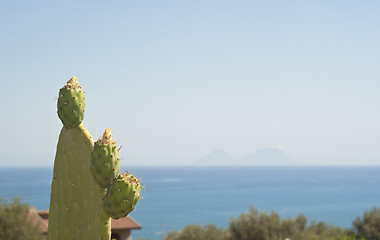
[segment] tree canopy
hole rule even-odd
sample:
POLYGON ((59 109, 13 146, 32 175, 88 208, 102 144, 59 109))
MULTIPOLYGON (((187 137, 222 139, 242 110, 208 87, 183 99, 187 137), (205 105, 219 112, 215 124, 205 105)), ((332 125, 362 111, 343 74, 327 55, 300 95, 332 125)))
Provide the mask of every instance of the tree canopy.
POLYGON ((353 226, 356 233, 358 237, 362 237, 369 240, 380 240, 380 209, 379 209, 375 207, 373 209, 364 213, 362 218, 358 217, 357 217, 353 223, 353 226))
MULTIPOLYGON (((164 240, 282 240, 286 239, 295 240, 365 240, 365 238, 369 240, 376 240, 380 238, 370 238, 362 234, 363 230, 357 231, 358 237, 354 230, 341 228, 321 222, 314 222, 308 223, 307 219, 304 215, 300 215, 295 218, 282 218, 276 213, 258 212, 255 208, 251 207, 248 213, 242 213, 237 219, 232 218, 227 229, 219 228, 211 224, 205 226, 195 225, 188 225, 183 230, 170 232, 165 236, 164 240)), ((359 229, 373 229, 367 225, 375 224, 374 228, 380 232, 380 211, 373 215, 370 219, 378 219, 379 221, 368 221, 368 217, 365 217, 366 221, 365 226, 359 229)))
POLYGON ((15 198, 9 204, 7 200, 0 200, 0 239, 15 240, 39 240, 43 239, 43 235, 39 232, 39 226, 36 225, 31 221, 29 213, 30 212, 30 208, 28 204, 21 203, 21 199, 15 198))

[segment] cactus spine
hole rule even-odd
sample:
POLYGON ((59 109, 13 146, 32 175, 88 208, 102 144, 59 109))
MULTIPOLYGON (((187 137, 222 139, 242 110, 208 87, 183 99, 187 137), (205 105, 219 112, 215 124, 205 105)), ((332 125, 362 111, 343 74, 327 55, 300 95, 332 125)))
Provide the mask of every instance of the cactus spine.
MULTIPOLYGON (((109 129, 104 133, 103 138, 95 143, 87 130, 82 123, 84 115, 84 92, 78 84, 77 79, 73 76, 59 92, 58 105, 57 103, 58 115, 64 125, 62 129, 59 137, 54 165, 54 169, 51 190, 51 197, 49 213, 49 220, 47 240, 109 240, 111 235, 111 225, 109 208, 105 207, 104 199, 110 184, 120 178, 117 176, 119 165, 118 151, 109 129)), ((139 189, 132 196, 129 191, 124 193, 130 197, 138 197, 139 189)), ((130 209, 122 209, 124 217, 128 214, 130 209)), ((120 201, 120 206, 125 202, 120 201)))

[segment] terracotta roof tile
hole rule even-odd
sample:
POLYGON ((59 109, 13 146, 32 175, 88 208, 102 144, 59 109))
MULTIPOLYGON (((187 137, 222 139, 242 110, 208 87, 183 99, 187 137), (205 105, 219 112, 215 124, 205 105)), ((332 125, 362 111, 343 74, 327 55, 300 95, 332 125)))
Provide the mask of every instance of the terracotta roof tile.
POLYGON ((36 210, 35 208, 31 207, 29 211, 29 218, 33 223, 34 225, 39 226, 41 232, 43 233, 47 233, 48 229, 48 225, 47 222, 43 221, 45 220, 41 218, 39 214, 36 210))
POLYGON ((141 229, 141 226, 131 218, 128 216, 123 218, 117 219, 111 219, 111 229, 119 229, 117 230, 126 229, 141 229))

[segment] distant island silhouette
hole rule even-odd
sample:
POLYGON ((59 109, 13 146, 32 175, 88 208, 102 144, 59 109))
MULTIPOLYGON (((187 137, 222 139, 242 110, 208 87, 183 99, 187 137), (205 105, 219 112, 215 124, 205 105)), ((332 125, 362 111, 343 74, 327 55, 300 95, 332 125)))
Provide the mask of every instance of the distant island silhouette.
POLYGON ((301 163, 281 150, 276 148, 272 148, 264 148, 248 154, 243 157, 238 158, 232 156, 226 152, 222 150, 217 150, 210 153, 197 159, 196 164, 201 166, 214 165, 238 165, 261 166, 288 166, 300 165, 301 163))

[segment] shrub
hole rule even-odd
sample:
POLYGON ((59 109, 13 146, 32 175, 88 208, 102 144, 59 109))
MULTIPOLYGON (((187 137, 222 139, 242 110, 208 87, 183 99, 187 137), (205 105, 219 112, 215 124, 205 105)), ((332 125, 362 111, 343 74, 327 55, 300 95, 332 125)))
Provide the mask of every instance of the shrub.
POLYGON ((307 218, 303 215, 293 218, 281 219, 277 213, 273 212, 269 214, 265 212, 259 213, 255 208, 251 207, 248 213, 243 213, 235 219, 231 219, 227 230, 215 227, 215 225, 207 225, 203 227, 199 225, 189 225, 181 231, 173 231, 168 233, 164 240, 282 240, 286 239, 297 240, 352 240, 355 238, 345 238, 349 231, 347 230, 329 225, 322 222, 307 224, 307 218), (342 236, 342 238, 338 238, 335 236, 342 236))
POLYGON ((163 239, 166 240, 219 240, 227 240, 227 238, 226 231, 220 228, 217 228, 215 225, 211 224, 203 227, 199 225, 189 225, 185 227, 182 231, 175 231, 169 232, 167 236, 163 239))
POLYGON ((363 218, 362 219, 358 217, 357 217, 353 223, 353 226, 354 230, 359 238, 362 237, 369 240, 380 240, 380 209, 379 209, 375 207, 373 209, 368 212, 367 211, 363 214, 363 218))
POLYGON ((29 215, 30 209, 28 205, 21 203, 21 199, 13 199, 10 204, 5 200, 0 200, 0 239, 17 240, 39 240, 43 239, 43 237, 39 230, 39 227, 34 224, 31 220, 29 215))

